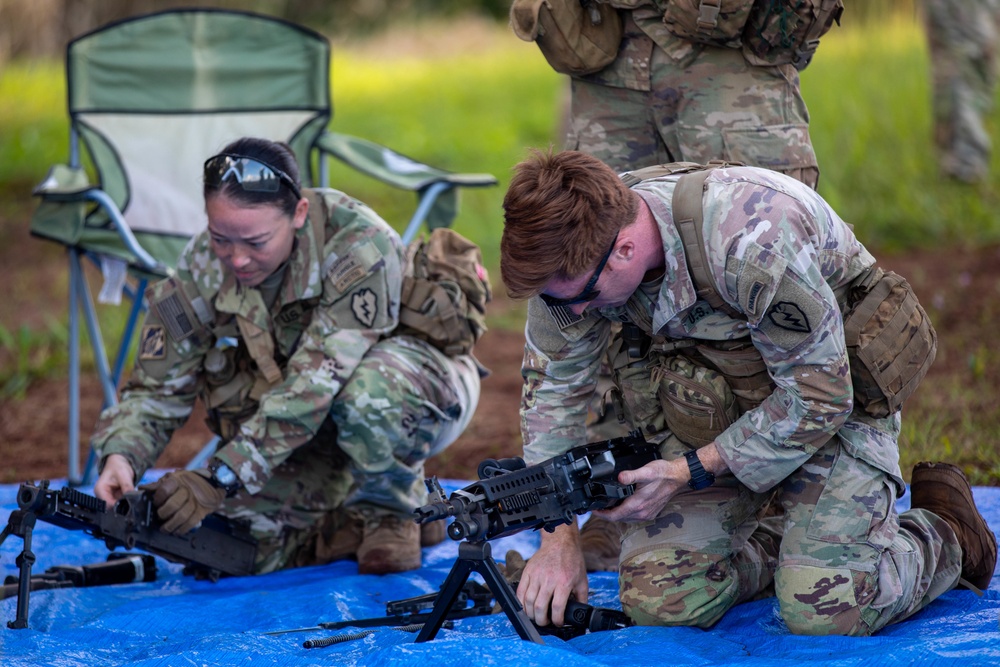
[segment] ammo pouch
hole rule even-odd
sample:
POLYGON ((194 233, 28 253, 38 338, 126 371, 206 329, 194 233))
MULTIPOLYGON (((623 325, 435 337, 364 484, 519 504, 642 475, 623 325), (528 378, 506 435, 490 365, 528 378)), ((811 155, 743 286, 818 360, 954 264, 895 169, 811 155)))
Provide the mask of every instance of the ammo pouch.
POLYGON ((747 340, 734 340, 732 341, 716 341, 712 345, 700 344, 686 354, 696 363, 721 373, 736 399, 738 410, 740 415, 758 406, 774 392, 775 387, 760 352, 747 340))
POLYGON ((873 267, 856 282, 849 297, 849 309, 844 318, 845 336, 854 386, 855 400, 867 413, 878 418, 886 417, 898 411, 926 374, 936 355, 938 335, 907 281, 897 274, 873 267))
POLYGON ((791 0, 756 0, 743 34, 743 55, 749 64, 762 66, 786 64, 790 63, 798 70, 803 70, 809 63, 818 47, 820 38, 829 31, 834 22, 839 23, 844 7, 842 0, 807 0, 795 2, 791 0))
POLYGON ((744 30, 751 12, 760 1, 755 3, 751 0, 666 0, 660 0, 658 4, 665 7, 663 21, 670 32, 679 37, 688 41, 720 47, 739 48, 744 30))
POLYGON ((223 442, 227 442, 236 436, 242 423, 255 414, 258 408, 258 399, 270 385, 264 377, 256 375, 251 369, 252 361, 243 343, 238 346, 224 348, 212 347, 205 356, 204 366, 205 383, 202 395, 207 414, 206 423, 212 432, 219 436, 223 442))
MULTIPOLYGON (((619 413, 619 422, 627 418, 633 426, 651 434, 658 433, 668 428, 687 446, 698 447, 711 442, 735 421, 744 410, 724 374, 706 367, 698 358, 702 347, 689 340, 673 341, 658 337, 651 339, 647 336, 639 354, 635 345, 629 350, 629 329, 636 329, 638 337, 644 335, 632 324, 624 323, 620 331, 614 335, 609 350, 614 379, 625 413, 619 413)), ((743 355, 738 357, 740 363, 727 365, 730 370, 734 367, 750 369, 744 374, 758 379, 758 366, 763 367, 763 361, 757 352, 757 365, 744 363, 743 355)), ((763 397, 770 393, 769 388, 749 394, 756 398, 759 393, 763 397)))
POLYGON ((483 265, 479 247, 449 228, 436 228, 427 239, 419 238, 411 242, 407 250, 407 263, 402 285, 399 324, 393 333, 415 336, 427 341, 449 356, 469 354, 474 344, 486 330, 486 305, 492 298, 488 274, 483 265))
POLYGON ((516 36, 525 41, 535 42, 550 65, 557 72, 572 75, 585 75, 600 71, 616 59, 622 37, 622 23, 617 9, 597 0, 514 0, 510 12, 511 26, 516 36))
POLYGON ((821 38, 839 20, 844 8, 843 0, 656 0, 655 4, 664 11, 663 22, 671 33, 687 41, 719 47, 742 48, 744 57, 751 65, 762 66, 792 64, 800 71, 810 63, 821 38))
POLYGON ((652 371, 652 380, 658 387, 657 394, 668 428, 684 443, 692 447, 700 447, 711 443, 739 417, 739 411, 735 397, 723 376, 715 371, 695 364, 684 356, 678 355, 664 358, 652 371))
POLYGON ((615 387, 612 391, 617 393, 610 402, 614 405, 619 422, 629 422, 633 428, 637 428, 648 434, 660 433, 667 427, 658 396, 659 377, 653 379, 653 369, 656 363, 656 357, 651 358, 647 348, 635 356, 629 354, 627 341, 619 331, 614 336, 609 347, 609 353, 615 387))

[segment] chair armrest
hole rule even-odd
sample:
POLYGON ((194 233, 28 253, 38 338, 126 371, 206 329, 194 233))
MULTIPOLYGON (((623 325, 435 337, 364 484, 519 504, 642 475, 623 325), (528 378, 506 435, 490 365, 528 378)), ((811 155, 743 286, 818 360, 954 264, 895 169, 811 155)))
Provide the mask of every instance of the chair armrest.
POLYGON ((133 264, 133 268, 163 276, 172 274, 172 270, 168 265, 152 256, 136 238, 112 198, 100 188, 91 184, 83 168, 60 164, 52 167, 43 181, 32 190, 33 194, 42 200, 32 219, 31 231, 33 235, 96 254, 113 256, 133 264), (87 224, 88 210, 94 203, 102 210, 110 223, 110 228, 92 226, 87 224))
POLYGON ((450 226, 456 216, 458 208, 457 187, 483 187, 496 185, 498 181, 493 175, 482 173, 454 173, 421 163, 384 146, 358 137, 327 131, 320 136, 315 144, 321 154, 321 162, 324 154, 333 156, 359 171, 397 188, 417 192, 419 200, 418 207, 408 224, 402 238, 407 244, 425 221, 430 229, 450 226))
POLYGON ((334 132, 326 131, 317 140, 316 147, 322 152, 333 156, 365 174, 398 188, 418 192, 437 182, 446 182, 455 186, 478 187, 497 185, 498 180, 490 174, 464 174, 451 172, 424 164, 381 145, 361 138, 334 132))
POLYGON ((84 194, 95 188, 90 182, 85 170, 81 167, 74 167, 63 164, 58 164, 51 167, 45 179, 33 189, 32 194, 50 201, 77 202, 86 200, 84 194))

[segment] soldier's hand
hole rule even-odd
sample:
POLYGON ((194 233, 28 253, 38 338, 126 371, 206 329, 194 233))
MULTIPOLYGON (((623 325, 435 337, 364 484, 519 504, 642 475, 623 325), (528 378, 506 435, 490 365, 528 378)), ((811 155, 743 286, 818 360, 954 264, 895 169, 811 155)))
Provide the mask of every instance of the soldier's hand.
POLYGON ((197 470, 178 470, 167 474, 155 482, 140 487, 152 493, 152 499, 159 518, 164 522, 162 528, 166 532, 184 534, 197 527, 206 516, 220 507, 226 496, 225 491, 213 484, 209 471, 202 469, 197 470))
POLYGON ((516 594, 527 616, 541 627, 551 623, 558 626, 563 626, 567 602, 572 595, 578 600, 586 600, 588 593, 588 580, 584 561, 579 544, 578 528, 566 525, 557 527, 553 533, 543 533, 541 546, 527 562, 521 575, 516 594))
POLYGON ((135 473, 127 459, 119 454, 110 454, 105 461, 100 476, 95 484, 94 491, 96 496, 107 503, 109 507, 122 497, 125 493, 134 489, 135 473))

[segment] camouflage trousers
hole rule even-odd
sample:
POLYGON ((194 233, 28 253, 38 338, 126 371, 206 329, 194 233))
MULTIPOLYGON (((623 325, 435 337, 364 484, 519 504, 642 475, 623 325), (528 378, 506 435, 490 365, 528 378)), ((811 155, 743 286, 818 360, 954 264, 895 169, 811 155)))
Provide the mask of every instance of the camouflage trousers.
MULTIPOLYGON (((836 436, 770 494, 753 493, 730 475, 720 477, 715 487, 677 495, 654 521, 627 524, 621 553, 620 592, 623 609, 640 624, 712 627, 733 605, 775 593, 785 624, 795 634, 868 636, 891 623, 905 619, 957 584, 961 569, 961 550, 945 520, 922 509, 896 513, 895 484, 885 473, 850 455, 836 436)), ((686 449, 673 435, 661 449, 665 457, 677 457, 686 449)))
POLYGON ((609 86, 580 78, 573 78, 566 148, 588 152, 619 171, 674 161, 707 162, 714 159, 729 159, 786 173, 815 188, 819 177, 817 159, 810 140, 808 112, 800 91, 798 73, 792 66, 760 67, 748 65, 737 49, 705 48, 691 61, 679 65, 661 49, 654 46, 650 63, 651 91, 609 86))
POLYGON ((965 181, 976 181, 984 178, 988 172, 992 145, 985 123, 985 117, 993 108, 998 75, 1000 42, 1000 0, 924 0, 924 12, 932 75, 934 138, 940 153, 941 167, 946 174, 965 181))
POLYGON ((362 513, 410 515, 414 507, 425 503, 424 461, 453 443, 467 426, 478 403, 480 388, 479 367, 470 356, 448 357, 424 341, 406 336, 397 336, 379 342, 369 352, 336 398, 325 425, 311 442, 295 451, 274 473, 262 490, 253 496, 240 494, 226 501, 220 513, 249 522, 253 534, 259 543, 255 571, 259 573, 312 563, 311 551, 319 533, 329 536, 344 524, 348 509, 362 513))

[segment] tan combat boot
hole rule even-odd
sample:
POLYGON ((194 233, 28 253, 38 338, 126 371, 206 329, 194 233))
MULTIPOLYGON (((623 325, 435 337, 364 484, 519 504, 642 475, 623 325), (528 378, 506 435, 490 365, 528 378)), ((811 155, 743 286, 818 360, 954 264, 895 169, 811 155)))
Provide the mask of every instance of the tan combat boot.
POLYGON ((606 571, 618 571, 621 548, 621 530, 619 524, 591 515, 581 529, 580 538, 580 543, 586 567, 588 572, 606 571))
POLYGON ((371 516, 364 521, 361 543, 357 551, 359 574, 386 574, 403 572, 418 569, 422 565, 421 552, 421 528, 413 519, 391 515, 371 516))
POLYGON ((995 536, 975 505, 970 485, 965 476, 958 467, 945 463, 920 462, 914 467, 911 479, 911 507, 927 510, 943 518, 955 532, 962 550, 962 580, 979 589, 986 589, 990 584, 997 563, 997 544, 995 536))
POLYGON ((420 543, 422 547, 427 547, 436 545, 442 542, 446 536, 446 520, 438 520, 420 524, 420 543))
POLYGON ((292 563, 296 567, 325 564, 344 559, 355 559, 362 539, 362 522, 356 517, 339 509, 325 515, 315 535, 296 552, 292 559, 292 563))

